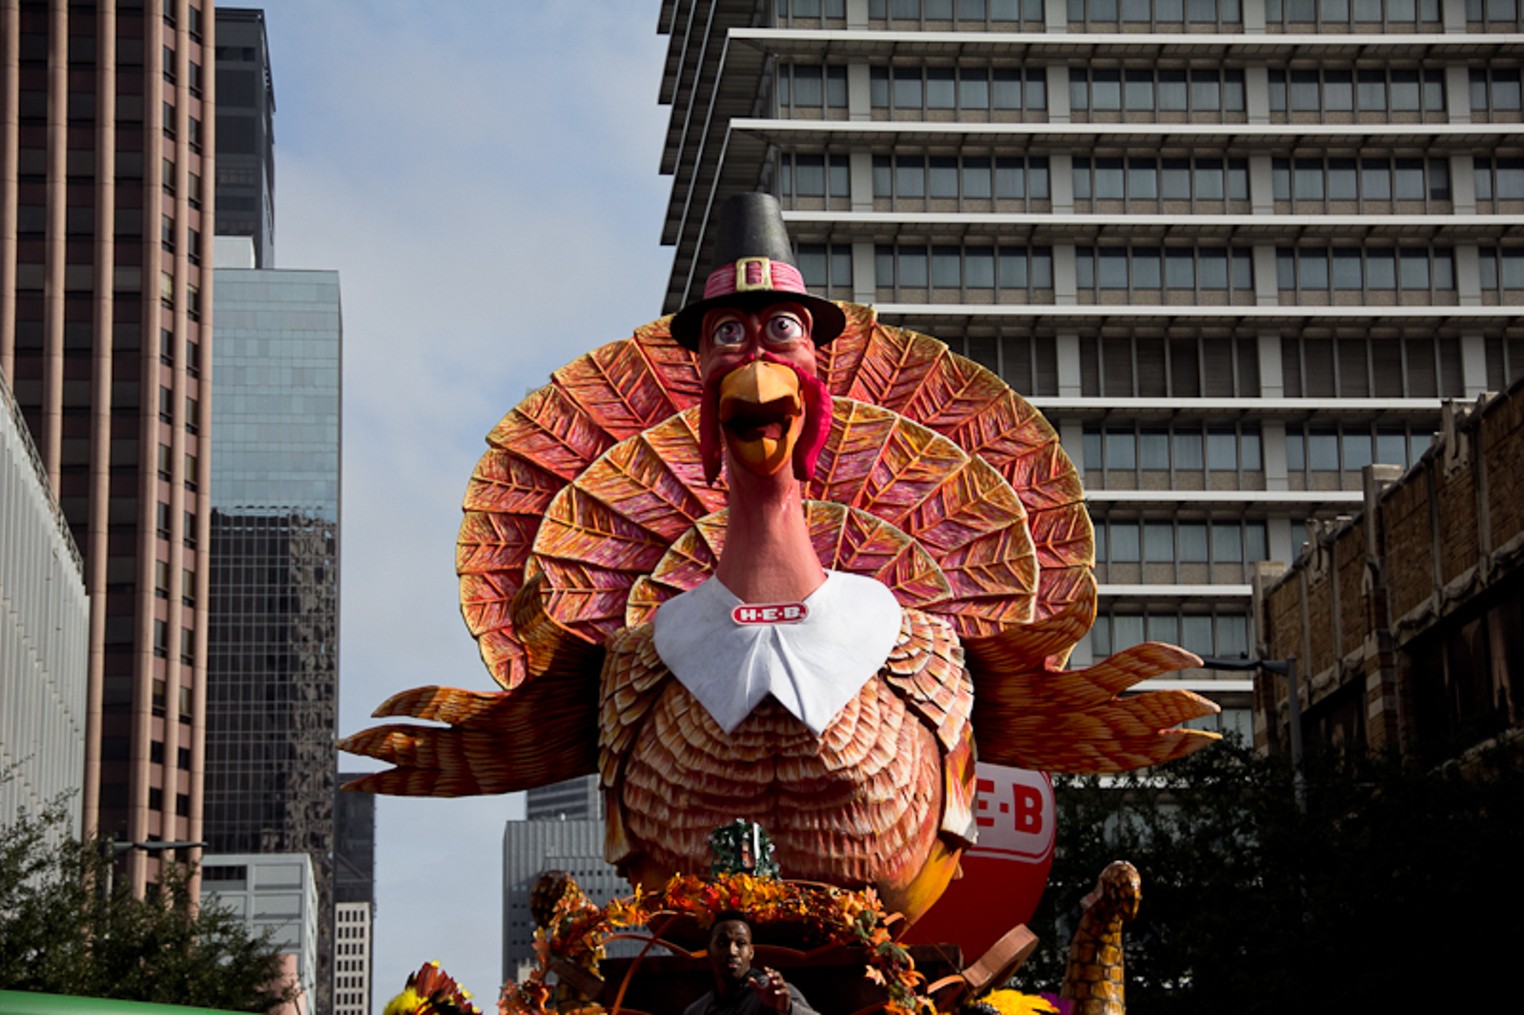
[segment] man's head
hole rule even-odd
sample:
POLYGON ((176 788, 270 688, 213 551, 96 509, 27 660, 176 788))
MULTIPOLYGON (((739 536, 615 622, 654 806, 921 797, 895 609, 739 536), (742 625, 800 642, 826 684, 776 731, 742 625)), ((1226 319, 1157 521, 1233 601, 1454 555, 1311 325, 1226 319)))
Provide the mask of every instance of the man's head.
POLYGON ((725 912, 717 916, 711 930, 708 947, 709 962, 717 983, 733 988, 738 987, 744 983, 752 968, 753 948, 751 929, 744 915, 736 912, 725 912))

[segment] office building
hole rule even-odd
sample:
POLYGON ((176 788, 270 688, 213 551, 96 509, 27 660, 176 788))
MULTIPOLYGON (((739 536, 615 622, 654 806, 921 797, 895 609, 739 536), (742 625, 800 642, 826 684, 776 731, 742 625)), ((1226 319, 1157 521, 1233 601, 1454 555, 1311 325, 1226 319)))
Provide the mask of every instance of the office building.
POLYGON ((1524 447, 1524 383, 1471 405, 1451 404, 1430 450, 1405 474, 1388 465, 1367 466, 1361 513, 1321 528, 1290 570, 1265 568, 1260 597, 1266 656, 1276 660, 1295 659, 1298 708, 1292 709, 1289 680, 1266 671, 1256 686, 1256 745, 1262 748, 1293 749, 1292 726, 1308 751, 1356 745, 1409 758, 1427 767, 1465 756, 1479 747, 1519 738, 1521 673, 1524 664, 1524 575, 1517 552, 1524 543, 1524 514, 1519 510, 1524 474, 1516 467, 1524 447))
POLYGON ((216 269, 219 345, 214 370, 214 453, 211 488, 207 760, 204 838, 219 853, 303 853, 310 856, 319 909, 316 1009, 326 1013, 332 983, 338 635, 341 314, 338 275, 329 271, 216 269))
POLYGON ((532 788, 525 793, 526 820, 548 819, 600 819, 604 816, 603 799, 596 774, 567 780, 547 786, 532 788))
POLYGON ((218 100, 216 170, 217 212, 215 236, 247 236, 253 240, 254 267, 274 268, 275 206, 274 94, 264 10, 222 7, 216 11, 218 45, 215 53, 218 100))
MULTIPOLYGON (((661 169, 674 179, 662 240, 676 249, 664 310, 672 312, 703 293, 712 213, 729 194, 759 188, 779 195, 806 280, 816 292, 876 306, 882 320, 929 334, 997 372, 1048 416, 1084 479, 1095 528, 1100 614, 1075 666, 1146 639, 1173 642, 1208 656, 1256 654, 1250 583, 1256 561, 1294 559, 1308 520, 1350 512, 1361 502, 1360 469, 1374 461, 1408 467, 1430 442, 1444 397, 1471 398, 1524 373, 1524 263, 1520 5, 1514 0, 721 0, 714 3, 662 2, 659 29, 671 38, 660 97, 672 110, 661 169)), ((1182 677, 1228 706, 1217 724, 1248 736, 1250 683, 1239 674, 1197 670, 1182 677)))
POLYGON ((317 988, 319 905, 311 858, 304 853, 228 855, 207 853, 202 860, 202 897, 207 903, 225 906, 244 922, 246 929, 256 938, 268 931, 271 944, 284 959, 284 970, 299 985, 300 993, 294 1004, 286 1006, 276 1015, 312 1015, 317 988))
MULTIPOLYGON (((210 357, 209 265, 202 265, 214 211, 211 188, 214 85, 207 68, 215 29, 204 3, 183 1, 98 3, 9 3, 0 10, 0 50, 7 54, 0 91, 0 366, 39 449, 43 468, 84 559, 85 586, 91 600, 83 805, 83 828, 135 841, 200 839, 207 576, 210 404, 199 369, 210 357)), ((135 890, 143 890, 160 863, 159 855, 133 849, 122 860, 135 890)))
MULTIPOLYGON (((334 898, 335 906, 334 1015, 367 1015, 370 1009, 372 966, 372 941, 375 907, 375 823, 376 797, 372 794, 339 792, 335 796, 334 898)), ((338 780, 340 787, 362 773, 339 773, 338 780)))
MULTIPOLYGON (((571 874, 588 898, 599 905, 631 893, 629 883, 604 861, 605 826, 601 816, 579 818, 553 817, 505 822, 503 845, 503 978, 521 981, 535 965, 533 945, 535 925, 529 906, 532 887, 543 872, 557 870, 571 874)), ((608 947, 608 955, 617 957, 632 954, 627 942, 612 942, 608 947)))
POLYGON ((89 604, 85 594, 83 563, 66 522, 54 498, 43 464, 4 377, 0 377, 0 822, 10 823, 22 808, 35 817, 56 802, 68 810, 72 835, 80 830, 88 659, 89 604))

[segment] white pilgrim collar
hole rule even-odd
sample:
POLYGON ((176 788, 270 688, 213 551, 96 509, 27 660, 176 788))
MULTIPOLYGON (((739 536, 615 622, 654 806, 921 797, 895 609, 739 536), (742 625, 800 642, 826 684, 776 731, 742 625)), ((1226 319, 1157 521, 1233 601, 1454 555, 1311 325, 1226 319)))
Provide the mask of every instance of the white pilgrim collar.
POLYGON ((794 622, 744 624, 733 618, 733 610, 747 607, 715 577, 661 605, 654 618, 654 645, 658 655, 726 733, 733 731, 769 693, 818 736, 880 669, 897 640, 903 622, 900 606, 891 590, 872 578, 828 570, 825 582, 803 601, 808 615, 794 622))

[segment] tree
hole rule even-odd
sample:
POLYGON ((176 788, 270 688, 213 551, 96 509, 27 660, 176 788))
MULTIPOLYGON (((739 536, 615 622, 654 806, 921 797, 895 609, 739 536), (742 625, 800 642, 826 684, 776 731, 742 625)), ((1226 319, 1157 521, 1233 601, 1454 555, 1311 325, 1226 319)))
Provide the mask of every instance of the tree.
POLYGON ((294 988, 280 983, 280 958, 266 937, 252 937, 239 919, 223 906, 196 906, 190 892, 191 869, 185 864, 166 863, 162 879, 146 899, 136 899, 120 881, 107 893, 108 852, 99 840, 77 840, 68 835, 66 811, 58 803, 35 815, 23 812, 0 832, 0 988, 189 1005, 261 1013, 292 995, 294 988))
POLYGON ((1517 808, 1524 797, 1524 747, 1507 743, 1470 762, 1428 769, 1350 752, 1310 757, 1304 765, 1305 789, 1300 804, 1286 759, 1264 757, 1226 742, 1160 768, 1110 781, 1076 780, 1058 785, 1059 838, 1053 874, 1032 928, 1049 944, 1018 976, 1018 984, 1058 984, 1080 901, 1110 859, 1129 859, 1143 875, 1143 895, 1138 919, 1126 929, 1127 1001, 1131 1015, 1154 1013, 1419 1010, 1428 1003, 1472 1006, 1510 996, 1504 942, 1516 942, 1524 890, 1514 872, 1524 851, 1524 823, 1517 808))

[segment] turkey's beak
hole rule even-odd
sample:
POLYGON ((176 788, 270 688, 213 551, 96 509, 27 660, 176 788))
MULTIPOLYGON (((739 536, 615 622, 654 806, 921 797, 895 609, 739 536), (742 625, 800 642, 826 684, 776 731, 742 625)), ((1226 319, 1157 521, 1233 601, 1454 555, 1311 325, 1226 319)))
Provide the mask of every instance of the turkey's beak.
POLYGON ((719 419, 727 444, 738 462, 758 475, 773 475, 789 463, 804 422, 804 406, 797 373, 788 365, 760 360, 753 361, 728 373, 720 382, 719 419))

